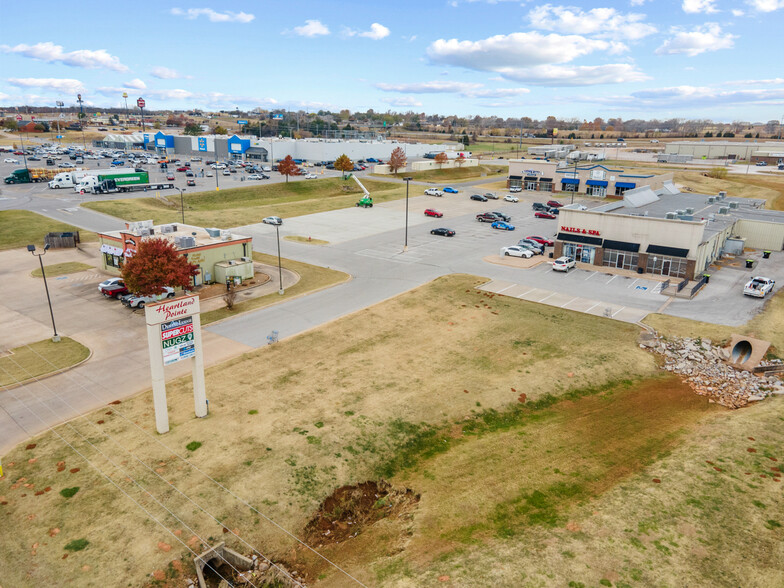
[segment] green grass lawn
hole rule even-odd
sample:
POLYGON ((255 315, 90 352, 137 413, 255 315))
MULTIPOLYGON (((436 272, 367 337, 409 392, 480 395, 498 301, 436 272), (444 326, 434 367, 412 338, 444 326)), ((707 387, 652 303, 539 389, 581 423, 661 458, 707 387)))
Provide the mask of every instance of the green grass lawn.
POLYGON ((9 386, 31 378, 44 376, 55 371, 75 365, 89 356, 89 349, 72 339, 65 337, 56 343, 49 339, 12 349, 9 354, 0 358, 0 386, 9 386))
POLYGON ((81 241, 96 241, 98 235, 29 211, 8 210, 0 212, 0 250, 13 249, 25 246, 29 244, 34 244, 39 248, 43 248, 45 233, 54 232, 60 232, 79 231, 81 241))
MULTIPOLYGON (((260 185, 216 191, 185 194, 185 219, 188 224, 226 228, 256 223, 266 216, 275 215, 285 218, 338 209, 353 206, 363 192, 354 181, 337 178, 327 178, 318 180, 260 185)), ((91 202, 83 205, 88 208, 130 221, 152 219, 157 224, 181 221, 179 194, 175 197, 171 195, 160 199, 153 198, 131 199, 91 202)), ((405 194, 405 185, 369 180, 362 180, 375 202, 403 198, 405 194)))
MULTIPOLYGON (((93 269, 94 266, 79 262, 67 262, 43 266, 47 277, 52 277, 74 273, 86 270, 93 269)), ((31 272, 32 277, 43 277, 40 267, 31 272)))
POLYGON ((483 177, 490 177, 507 174, 507 170, 506 166, 485 165, 477 166, 430 170, 417 172, 413 172, 408 174, 398 174, 398 177, 405 175, 419 181, 431 181, 437 183, 442 183, 452 181, 463 181, 483 177))

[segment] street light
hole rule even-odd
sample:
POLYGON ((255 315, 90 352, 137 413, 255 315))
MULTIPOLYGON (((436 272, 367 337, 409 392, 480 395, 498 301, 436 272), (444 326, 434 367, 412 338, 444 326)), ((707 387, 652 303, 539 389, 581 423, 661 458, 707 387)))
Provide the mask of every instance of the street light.
POLYGON ((408 248, 408 224, 409 202, 409 182, 414 178, 410 177, 404 177, 403 180, 406 181, 406 208, 405 227, 405 231, 404 252, 406 252, 408 248))
POLYGON ((34 244, 29 244, 26 249, 34 256, 38 257, 44 281, 46 292, 54 334, 52 340, 54 342, 60 342, 60 337, 57 333, 51 302, 42 259, 49 247, 49 243, 45 245, 43 253, 39 254, 35 253, 36 248, 34 244))
POLYGON ((180 188, 176 186, 173 187, 178 190, 180 192, 181 200, 181 213, 182 223, 185 224, 184 211, 184 205, 183 192, 187 189, 185 188, 180 188))
POLYGON ((283 295, 284 291, 282 283, 282 269, 281 260, 280 245, 279 226, 277 223, 275 226, 276 230, 277 244, 278 262, 279 270, 279 292, 278 290, 279 295, 283 295))

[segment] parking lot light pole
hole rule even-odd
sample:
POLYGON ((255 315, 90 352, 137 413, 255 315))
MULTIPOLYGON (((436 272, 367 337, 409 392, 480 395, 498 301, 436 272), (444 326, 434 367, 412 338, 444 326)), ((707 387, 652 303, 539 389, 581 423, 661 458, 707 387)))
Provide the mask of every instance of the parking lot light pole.
POLYGON ((284 289, 282 283, 282 267, 281 263, 280 242, 279 229, 279 225, 275 225, 276 230, 277 242, 278 263, 279 269, 279 292, 278 290, 279 295, 284 295, 284 289))
POLYGON ((36 248, 34 244, 29 244, 26 249, 34 256, 39 258, 39 260, 43 278, 52 322, 54 334, 52 338, 53 342, 60 342, 60 337, 57 333, 50 296, 47 283, 42 259, 49 247, 48 243, 44 248, 43 253, 39 254, 35 253, 36 248))
POLYGON ((409 182, 414 178, 410 177, 403 177, 404 181, 406 181, 406 202, 405 233, 404 248, 404 252, 406 252, 408 248, 408 225, 409 203, 409 182))
POLYGON ((183 192, 187 189, 183 188, 180 188, 176 186, 173 187, 178 190, 180 192, 181 200, 181 213, 182 223, 185 224, 184 211, 184 205, 183 192))

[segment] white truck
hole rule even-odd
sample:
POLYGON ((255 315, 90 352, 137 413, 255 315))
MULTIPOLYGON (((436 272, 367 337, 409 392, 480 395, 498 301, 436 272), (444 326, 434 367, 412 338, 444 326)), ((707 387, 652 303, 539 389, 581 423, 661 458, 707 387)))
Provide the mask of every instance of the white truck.
POLYGON ((769 293, 772 292, 776 282, 770 278, 759 276, 755 276, 750 281, 745 284, 743 293, 745 295, 763 298, 769 293))
POLYGON ((80 183, 84 177, 91 173, 90 171, 70 171, 56 174, 54 178, 48 183, 48 188, 53 189, 66 188, 73 187, 80 183))

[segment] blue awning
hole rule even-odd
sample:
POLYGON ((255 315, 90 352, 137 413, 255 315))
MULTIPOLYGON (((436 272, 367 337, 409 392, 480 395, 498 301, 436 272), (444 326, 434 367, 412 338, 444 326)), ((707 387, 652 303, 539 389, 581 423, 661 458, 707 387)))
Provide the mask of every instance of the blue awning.
POLYGON ((636 183, 624 182, 616 182, 615 184, 616 188, 620 188, 633 189, 636 187, 636 183))
POLYGON ((575 178, 562 178, 561 181, 562 184, 568 184, 579 185, 580 181, 579 179, 575 178))
POLYGON ((607 187, 608 186, 608 182, 607 181, 599 180, 587 180, 586 184, 589 186, 607 187))

